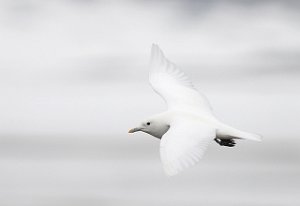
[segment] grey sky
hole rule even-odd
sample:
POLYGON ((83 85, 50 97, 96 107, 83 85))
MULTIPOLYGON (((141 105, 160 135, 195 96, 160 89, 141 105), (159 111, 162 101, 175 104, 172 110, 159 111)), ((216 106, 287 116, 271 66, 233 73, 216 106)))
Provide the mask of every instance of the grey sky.
POLYGON ((250 206, 273 205, 300 205, 299 193, 300 177, 299 155, 300 111, 300 1, 256 0, 231 1, 215 0, 150 1, 72 0, 0 0, 0 200, 0 205, 21 206, 69 206, 150 205, 177 206, 188 205, 221 206, 244 205, 250 206), (148 82, 148 66, 151 43, 158 43, 168 58, 177 64, 190 76, 197 88, 208 96, 216 115, 225 122, 242 130, 262 134, 263 142, 239 141, 235 148, 221 147, 215 143, 211 144, 200 164, 173 179, 165 177, 159 157, 159 140, 143 133, 128 135, 127 130, 149 115, 163 111, 166 107, 162 99, 152 91, 148 82))
POLYGON ((163 102, 152 92, 147 81, 150 46, 154 42, 160 45, 168 57, 190 75, 194 82, 209 98, 217 114, 226 121, 247 130, 270 135, 290 133, 292 137, 299 132, 294 123, 299 119, 300 59, 300 13, 297 1, 233 1, 166 1, 162 3, 133 1, 36 1, 1 1, 0 37, 0 83, 1 99, 0 135, 21 134, 25 135, 36 134, 90 134, 94 135, 122 133, 139 119, 164 108, 163 102), (276 113, 280 118, 273 118, 276 113))

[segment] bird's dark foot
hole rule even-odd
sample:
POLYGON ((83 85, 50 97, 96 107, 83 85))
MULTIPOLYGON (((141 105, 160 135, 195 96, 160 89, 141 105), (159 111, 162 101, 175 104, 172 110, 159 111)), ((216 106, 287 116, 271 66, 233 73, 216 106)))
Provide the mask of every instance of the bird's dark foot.
POLYGON ((221 146, 223 146, 234 147, 236 143, 235 142, 233 139, 221 139, 215 138, 214 140, 221 146))

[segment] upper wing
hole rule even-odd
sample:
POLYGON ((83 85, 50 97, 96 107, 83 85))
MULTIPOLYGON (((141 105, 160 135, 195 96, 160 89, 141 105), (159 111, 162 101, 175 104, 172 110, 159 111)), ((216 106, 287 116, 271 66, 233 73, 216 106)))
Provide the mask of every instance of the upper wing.
POLYGON ((154 44, 152 45, 150 71, 149 77, 150 83, 152 87, 166 102, 169 108, 180 108, 185 110, 189 109, 194 112, 198 112, 207 114, 211 114, 211 108, 205 96, 199 93, 194 87, 192 83, 186 75, 178 68, 166 58, 161 50, 157 45, 154 44))
POLYGON ((160 145, 160 152, 161 158, 166 174, 171 176, 176 174, 185 168, 189 167, 197 163, 203 155, 207 147, 209 142, 214 138, 216 134, 216 130, 209 126, 204 124, 200 124, 192 120, 185 119, 179 120, 178 119, 172 123, 171 122, 170 128, 166 134, 162 137, 160 145))

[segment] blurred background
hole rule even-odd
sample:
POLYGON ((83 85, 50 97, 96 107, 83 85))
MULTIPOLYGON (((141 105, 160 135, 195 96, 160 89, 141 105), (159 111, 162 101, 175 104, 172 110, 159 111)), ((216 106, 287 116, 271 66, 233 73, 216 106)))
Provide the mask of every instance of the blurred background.
POLYGON ((149 1, 61 0, 46 1, 36 0, 0 0, 0 206, 50 206, 162 205, 166 206, 199 205, 216 206, 247 205, 300 205, 300 125, 300 2, 295 0, 246 0, 242 1, 202 0, 149 1), (166 107, 161 98, 153 92, 148 82, 148 66, 152 42, 159 44, 169 59, 174 62, 188 74, 198 89, 206 94, 217 116, 226 123, 241 129, 263 135, 263 142, 239 141, 235 148, 224 148, 212 142, 203 159, 198 165, 170 179, 164 175, 159 156, 159 140, 143 133, 130 135, 126 132, 149 115, 163 111, 166 107))

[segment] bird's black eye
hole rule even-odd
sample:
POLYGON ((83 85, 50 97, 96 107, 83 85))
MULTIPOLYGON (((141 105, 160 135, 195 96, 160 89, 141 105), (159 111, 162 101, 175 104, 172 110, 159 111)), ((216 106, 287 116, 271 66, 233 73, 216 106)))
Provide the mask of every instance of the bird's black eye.
POLYGON ((150 122, 145 123, 148 125, 150 125, 150 122))

